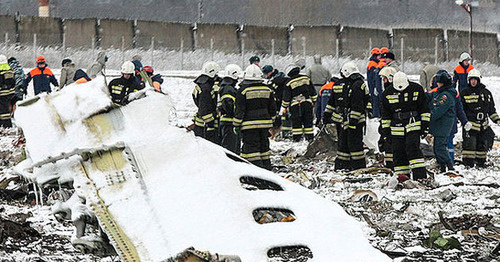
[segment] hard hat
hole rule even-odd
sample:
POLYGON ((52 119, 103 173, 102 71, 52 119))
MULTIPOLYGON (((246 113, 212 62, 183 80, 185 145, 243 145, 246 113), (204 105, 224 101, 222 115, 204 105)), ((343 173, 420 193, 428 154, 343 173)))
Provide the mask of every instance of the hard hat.
POLYGON ((134 74, 135 70, 135 68, 134 64, 130 61, 127 61, 123 63, 121 67, 121 73, 124 74, 134 74))
POLYGON ((273 66, 271 65, 266 65, 262 68, 262 72, 265 76, 266 75, 274 70, 273 66))
POLYGON ((245 70, 244 79, 247 80, 261 80, 262 72, 258 66, 254 64, 250 64, 245 70))
POLYGON ((466 60, 470 60, 472 59, 470 55, 466 52, 463 52, 460 56, 460 58, 459 62, 462 62, 466 60))
POLYGON ((394 82, 393 81, 394 74, 398 73, 397 72, 397 71, 394 67, 388 66, 384 67, 379 71, 379 76, 387 78, 390 83, 394 82))
POLYGON ((255 62, 260 62, 260 58, 257 56, 252 56, 249 60, 250 64, 253 64, 255 62))
POLYGON ((45 57, 41 55, 37 57, 36 62, 37 63, 45 63, 46 61, 45 57))
POLYGON ((398 72, 394 74, 393 81, 393 86, 396 90, 401 91, 405 90, 409 85, 409 82, 406 74, 402 72, 398 72))
POLYGON ((480 71, 479 70, 474 68, 475 69, 470 70, 467 77, 467 81, 468 81, 472 78, 478 78, 476 79, 480 80, 482 76, 481 75, 480 71))
POLYGON ((235 80, 237 80, 242 74, 242 68, 235 64, 230 64, 226 66, 224 70, 226 78, 227 77, 229 77, 235 80))
POLYGON ((379 48, 373 48, 371 51, 371 55, 377 55, 381 54, 381 52, 379 48))
POLYGON ((285 71, 286 75, 291 76, 290 73, 296 69, 298 73, 299 71, 300 73, 300 67, 298 65, 294 64, 289 64, 291 65, 288 65, 285 71))
POLYGON ((451 85, 452 83, 452 79, 449 73, 445 70, 440 70, 436 75, 435 79, 436 83, 441 83, 446 86, 451 85))
POLYGON ((8 61, 6 56, 2 54, 0 54, 0 65, 8 63, 8 61))
POLYGON ((351 62, 347 62, 342 66, 341 71, 341 73, 343 77, 347 78, 353 74, 355 73, 359 73, 359 70, 357 66, 354 62, 350 61, 351 62))
POLYGON ((144 66, 143 69, 145 72, 152 73, 154 72, 154 70, 152 66, 144 66))
POLYGON ((380 50, 381 54, 384 54, 389 52, 389 49, 386 47, 382 47, 380 50))
POLYGON ((211 78, 214 78, 216 74, 220 71, 220 67, 217 63, 213 61, 208 61, 210 62, 206 62, 202 67, 202 74, 207 76, 211 78))

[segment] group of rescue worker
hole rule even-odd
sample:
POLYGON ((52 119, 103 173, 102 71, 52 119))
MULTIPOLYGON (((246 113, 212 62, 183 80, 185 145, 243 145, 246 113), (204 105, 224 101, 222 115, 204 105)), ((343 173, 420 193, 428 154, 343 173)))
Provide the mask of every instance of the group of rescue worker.
MULTIPOLYGON (((420 148, 421 139, 433 140, 433 150, 440 172, 454 172, 454 161, 453 139, 457 129, 457 118, 461 122, 463 138, 463 164, 468 167, 485 167, 487 150, 491 147, 491 129, 488 118, 495 123, 500 124, 492 95, 481 81, 481 73, 470 64, 471 58, 469 54, 463 53, 452 77, 447 71, 439 68, 433 72, 424 67, 423 73, 431 76, 421 85, 409 80, 407 75, 400 71, 394 54, 386 47, 372 49, 368 65, 366 81, 354 62, 347 62, 341 68, 339 77, 332 77, 329 71, 321 65, 321 57, 314 56, 315 65, 305 71, 305 61, 300 59, 287 67, 284 73, 280 72, 271 65, 259 66, 260 60, 257 56, 251 57, 249 66, 243 71, 238 65, 231 64, 226 67, 222 76, 217 75, 221 68, 213 61, 204 64, 201 75, 194 81, 196 85, 192 95, 198 110, 194 116, 195 134, 223 146, 258 166, 271 170, 269 139, 280 126, 284 138, 291 131, 293 141, 299 141, 303 138, 312 142, 314 133, 313 125, 315 117, 318 128, 328 124, 336 125, 338 138, 338 146, 335 170, 353 170, 367 167, 363 140, 367 118, 380 119, 378 148, 384 153, 384 165, 394 170, 395 174, 418 180, 427 178, 428 173, 423 153, 420 148)), ((421 79, 427 79, 425 74, 421 79)))
MULTIPOLYGON (((108 60, 108 58, 104 52, 99 52, 96 61, 90 66, 86 72, 82 69, 77 69, 71 59, 67 58, 62 60, 61 66, 61 73, 59 81, 56 79, 54 74, 48 66, 45 57, 41 55, 36 58, 36 67, 25 74, 23 68, 15 57, 8 58, 4 55, 0 54, 0 127, 8 128, 13 126, 11 119, 15 108, 16 102, 23 100, 28 94, 28 85, 33 79, 33 92, 35 96, 42 93, 51 93, 53 90, 51 86, 57 91, 72 83, 84 83, 90 81, 98 76, 105 77, 105 65, 108 60)), ((118 106, 126 104, 129 95, 133 92, 142 89, 148 84, 157 91, 161 93, 161 85, 164 81, 159 74, 154 74, 154 69, 150 66, 142 66, 139 56, 134 56, 131 61, 124 62, 121 69, 121 77, 113 80, 109 83, 108 88, 109 93, 114 105, 118 106)))

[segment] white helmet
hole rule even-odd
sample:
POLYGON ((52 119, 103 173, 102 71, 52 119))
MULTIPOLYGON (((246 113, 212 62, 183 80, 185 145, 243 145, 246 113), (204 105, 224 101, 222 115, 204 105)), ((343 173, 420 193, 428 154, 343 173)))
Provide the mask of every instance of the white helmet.
POLYGON ((389 66, 385 66, 387 67, 383 67, 379 72, 379 76, 382 77, 384 77, 388 79, 389 83, 392 83, 393 81, 394 74, 398 72, 397 71, 394 67, 389 66))
POLYGON ((406 89, 409 85, 409 82, 406 74, 402 72, 398 72, 394 74, 393 81, 393 87, 398 91, 402 91, 406 89))
POLYGON ((220 71, 221 68, 220 67, 217 63, 213 61, 208 61, 210 62, 206 62, 202 67, 202 74, 211 77, 209 78, 214 78, 216 74, 220 71))
POLYGON ((481 79, 481 74, 479 70, 474 68, 475 69, 470 70, 467 77, 467 81, 471 80, 470 79, 475 77, 476 78, 481 79))
POLYGON ((242 77, 246 80, 261 80, 262 78, 262 72, 260 68, 256 65, 254 64, 250 64, 245 70, 244 77, 242 77))
POLYGON ((124 74, 134 74, 135 70, 135 68, 134 64, 130 61, 127 61, 123 63, 121 67, 121 73, 124 74))
POLYGON ((357 66, 354 62, 351 61, 344 64, 341 69, 341 73, 343 77, 347 78, 353 74, 355 73, 359 73, 359 70, 357 66))
POLYGON ((1 54, 0 55, 0 65, 3 64, 9 63, 8 62, 7 57, 5 55, 1 54))
POLYGON ((466 52, 464 52, 460 55, 460 59, 459 62, 463 62, 465 60, 470 60, 472 59, 470 55, 466 52))
POLYGON ((306 62, 304 58, 299 58, 301 59, 297 59, 295 62, 295 63, 301 70, 305 68, 306 64, 306 62))
POLYGON ((233 78, 231 79, 237 80, 242 74, 242 68, 235 64, 230 64, 226 66, 224 72, 225 70, 225 76, 228 77, 233 78))

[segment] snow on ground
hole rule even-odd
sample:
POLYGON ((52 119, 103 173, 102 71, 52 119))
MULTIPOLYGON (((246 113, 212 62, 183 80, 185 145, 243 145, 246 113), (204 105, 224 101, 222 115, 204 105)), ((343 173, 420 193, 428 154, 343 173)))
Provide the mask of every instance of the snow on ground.
MULTIPOLYGON (((458 217, 464 214, 479 214, 492 216, 491 223, 500 228, 500 194, 498 188, 483 186, 487 184, 498 184, 500 152, 500 144, 496 143, 494 148, 488 155, 493 165, 485 170, 466 169, 462 166, 457 167, 463 177, 436 176, 436 180, 440 187, 433 189, 411 189, 395 190, 385 187, 389 175, 385 174, 353 176, 334 172, 332 159, 320 160, 309 160, 299 157, 307 148, 307 142, 294 143, 284 140, 271 142, 273 153, 273 164, 278 167, 275 172, 280 176, 287 177, 302 174, 319 182, 311 188, 318 194, 328 199, 339 203, 350 214, 356 217, 363 226, 363 230, 373 246, 386 250, 396 250, 404 252, 406 255, 395 260, 400 261, 405 257, 409 261, 477 261, 488 254, 498 243, 498 239, 472 239, 454 231, 442 229, 441 233, 446 237, 455 236, 462 244, 463 250, 444 250, 423 248, 420 242, 427 237, 431 227, 439 222, 438 212, 442 211, 445 217, 458 217), (370 190, 377 194, 378 202, 353 202, 347 199, 358 189, 370 190), (379 229, 375 231, 362 215, 367 213, 369 218, 379 229), (284 161, 292 147, 297 154, 291 156, 291 161, 284 161), (451 191, 451 197, 444 201, 451 191), (387 230, 387 235, 379 233, 387 230)), ((34 207, 7 203, 3 200, 0 204, 1 215, 30 211, 35 215, 28 220, 45 235, 54 235, 64 243, 59 245, 59 250, 51 250, 52 247, 36 242, 31 242, 37 252, 20 250, 16 254, 0 250, 0 258, 19 261, 25 260, 34 255, 38 255, 44 259, 52 261, 77 261, 94 259, 89 255, 80 255, 69 245, 70 228, 53 221, 48 213, 48 207, 34 207)), ((172 97, 177 114, 180 127, 188 125, 195 109, 191 96, 193 85, 192 78, 176 77, 167 77, 162 88, 172 97)), ((487 77, 482 80, 493 93, 497 107, 500 103, 500 77, 487 77)), ((0 139, 0 145, 9 145, 17 137, 13 135, 2 135, 0 139)), ((295 179, 299 183, 308 187, 310 181, 295 179)), ((495 132, 500 135, 500 127, 493 125, 495 132)), ((197 72, 190 72, 186 74, 192 77, 197 72)), ((4 151, 11 151, 12 147, 3 148, 4 151)), ((418 76, 411 76, 411 79, 418 79, 418 76)), ((456 141, 462 140, 457 135, 456 141)), ((428 160, 429 166, 433 162, 428 160)))

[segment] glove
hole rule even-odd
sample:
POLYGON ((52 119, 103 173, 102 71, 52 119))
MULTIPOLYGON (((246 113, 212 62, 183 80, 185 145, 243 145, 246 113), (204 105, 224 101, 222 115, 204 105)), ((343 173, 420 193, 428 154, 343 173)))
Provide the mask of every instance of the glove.
MULTIPOLYGON (((470 131, 472 127, 472 123, 471 122, 467 122, 464 126, 464 130, 467 132, 468 132, 470 131)), ((497 123, 498 125, 498 120, 497 123)))
POLYGON ((240 135, 241 131, 241 127, 240 126, 236 126, 232 128, 234 129, 233 130, 234 134, 239 135, 240 135))
POLYGON ((424 139, 426 138, 429 132, 428 129, 423 129, 421 134, 421 138, 424 139))
POLYGON ((500 125, 500 119, 498 120, 497 121, 496 119, 495 124, 500 125))
POLYGON ((321 124, 321 119, 319 118, 317 118, 315 122, 315 126, 320 127, 320 126, 322 123, 321 124))
POLYGON ((369 119, 373 119, 374 118, 373 111, 371 110, 367 110, 367 115, 369 119))
POLYGON ((278 116, 273 123, 273 127, 276 128, 280 128, 278 127, 282 126, 282 121, 280 116, 278 116))
POLYGON ((331 116, 329 117, 324 117, 323 120, 323 124, 327 125, 325 124, 330 124, 334 122, 331 117, 331 116))
POLYGON ((285 114, 286 110, 284 107, 281 107, 279 114, 280 116, 285 114))

